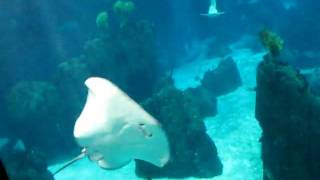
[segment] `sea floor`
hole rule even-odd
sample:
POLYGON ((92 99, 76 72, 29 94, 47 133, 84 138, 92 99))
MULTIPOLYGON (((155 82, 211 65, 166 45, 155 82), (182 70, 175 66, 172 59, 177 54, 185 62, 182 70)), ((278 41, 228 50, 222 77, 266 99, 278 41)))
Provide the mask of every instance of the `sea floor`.
MULTIPOLYGON (((214 117, 207 117, 205 121, 207 132, 216 144, 219 156, 223 164, 223 175, 211 179, 215 180, 262 180, 262 164, 260 151, 261 147, 259 140, 261 134, 261 130, 257 121, 254 116, 255 98, 255 92, 251 90, 255 85, 255 80, 256 66, 262 58, 263 53, 255 53, 248 49, 234 49, 230 55, 234 59, 238 66, 243 83, 243 86, 231 93, 218 98, 218 114, 214 117)), ((135 174, 134 169, 134 162, 120 169, 111 171, 101 169, 93 163, 86 159, 83 159, 64 170, 54 177, 58 180, 68 180, 73 179, 82 180, 92 179, 133 180, 138 179, 135 174)), ((199 85, 199 80, 207 69, 213 68, 220 62, 218 57, 213 59, 195 61, 175 70, 174 74, 175 84, 179 89, 185 89, 189 87, 194 87, 199 85)), ((50 166, 49 170, 53 171, 62 166, 63 163, 50 166)), ((187 178, 191 180, 196 178, 187 178)))

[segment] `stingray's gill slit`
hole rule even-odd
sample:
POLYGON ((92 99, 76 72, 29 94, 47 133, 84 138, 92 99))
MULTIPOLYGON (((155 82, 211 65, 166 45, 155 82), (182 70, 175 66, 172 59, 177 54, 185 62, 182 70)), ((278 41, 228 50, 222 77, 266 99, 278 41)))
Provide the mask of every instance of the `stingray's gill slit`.
POLYGON ((79 160, 83 158, 87 155, 87 151, 86 148, 83 148, 81 151, 81 153, 79 155, 67 162, 61 167, 53 173, 54 176, 63 170, 79 160))

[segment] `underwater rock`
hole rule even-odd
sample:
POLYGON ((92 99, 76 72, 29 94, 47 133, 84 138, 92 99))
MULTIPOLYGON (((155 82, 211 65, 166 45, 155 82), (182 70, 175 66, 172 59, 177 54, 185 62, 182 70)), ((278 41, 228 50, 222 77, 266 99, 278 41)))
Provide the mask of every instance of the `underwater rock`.
POLYGON ((311 92, 319 96, 320 94, 320 69, 318 68, 316 69, 314 69, 314 70, 308 80, 308 81, 310 85, 311 92))
MULTIPOLYGON (((86 93, 86 89, 83 85, 83 83, 90 75, 89 71, 88 66, 81 57, 79 58, 73 58, 69 60, 63 62, 58 65, 56 72, 53 79, 54 82, 57 87, 58 92, 64 96, 64 102, 62 107, 66 118, 68 113, 72 112, 72 116, 65 119, 75 119, 81 111, 83 103, 85 102, 86 93)), ((74 122, 72 121, 70 125, 72 127, 70 132, 72 131, 74 122)))
POLYGON ((216 114, 217 112, 217 100, 215 96, 211 96, 213 95, 206 89, 201 86, 200 86, 196 88, 190 88, 184 91, 185 94, 191 96, 193 101, 198 108, 202 118, 204 117, 217 115, 216 114))
POLYGON ((57 102, 58 98, 57 90, 55 86, 49 82, 31 81, 33 82, 26 81, 20 82, 15 85, 11 90, 7 99, 7 105, 8 111, 11 117, 16 120, 18 125, 22 126, 28 123, 33 123, 37 120, 35 118, 39 114, 46 116, 46 115, 52 108, 57 102), (25 118, 30 116, 30 119, 26 123, 25 118))
POLYGON ((103 77, 110 80, 126 92, 136 101, 140 101, 148 97, 150 97, 159 78, 159 69, 152 25, 146 21, 138 21, 136 22, 126 23, 122 28, 117 31, 113 31, 110 36, 103 38, 96 38, 87 42, 84 47, 84 53, 83 58, 93 76, 103 77))
MULTIPOLYGON (((48 168, 47 163, 45 157, 45 155, 38 150, 34 149, 20 150, 14 149, 14 147, 9 145, 4 148, 0 149, 0 156, 3 163, 6 169, 6 171, 9 177, 9 179, 14 179, 21 180, 19 179, 28 180, 53 180, 54 178, 53 176, 47 168, 48 168)), ((11 144, 16 144, 14 143, 8 143, 11 144)))
POLYGON ((90 76, 90 72, 87 65, 84 61, 82 57, 78 58, 73 58, 65 61, 61 63, 57 66, 56 71, 53 78, 53 81, 57 88, 58 93, 62 96, 64 102, 61 102, 59 107, 62 115, 60 118, 63 122, 63 126, 55 127, 59 129, 60 133, 67 135, 63 138, 64 146, 64 151, 70 150, 76 147, 76 143, 75 142, 72 134, 75 120, 81 112, 82 107, 86 100, 86 89, 83 85, 83 82, 90 76))
POLYGON ((163 177, 178 178, 191 177, 189 176, 204 178, 213 177, 222 174, 222 165, 218 156, 216 147, 214 143, 206 133, 206 128, 203 121, 204 115, 200 113, 200 107, 195 103, 194 98, 189 93, 177 90, 172 86, 167 86, 162 89, 156 94, 142 103, 143 107, 152 115, 161 122, 163 128, 166 132, 169 140, 171 155, 169 162, 162 168, 157 167, 144 161, 136 160, 136 173, 139 177, 150 178, 158 178, 163 177))
POLYGON ((297 71, 288 65, 277 61, 271 60, 271 56, 266 55, 263 61, 259 65, 257 70, 256 107, 256 117, 260 124, 263 130, 261 141, 262 143, 262 155, 264 170, 264 180, 297 180, 306 179, 311 180, 320 178, 320 173, 319 169, 320 165, 320 98, 310 93, 309 87, 304 77, 297 71))
POLYGON ((51 155, 55 154, 61 147, 56 144, 63 145, 61 130, 64 127, 60 125, 63 119, 61 117, 60 95, 57 90, 56 86, 49 82, 41 81, 23 81, 18 83, 13 87, 11 89, 6 99, 8 118, 8 124, 10 131, 14 132, 12 136, 19 138, 24 142, 26 148, 35 147, 51 155))
POLYGON ((311 69, 307 69, 299 71, 305 76, 305 77, 309 84, 311 93, 312 93, 319 96, 320 94, 320 68, 313 68, 311 69))
POLYGON ((228 58, 221 61, 216 69, 212 70, 206 72, 201 82, 202 83, 202 87, 208 90, 212 96, 218 96, 229 93, 235 90, 240 86, 242 85, 241 77, 236 64, 232 58, 228 58))

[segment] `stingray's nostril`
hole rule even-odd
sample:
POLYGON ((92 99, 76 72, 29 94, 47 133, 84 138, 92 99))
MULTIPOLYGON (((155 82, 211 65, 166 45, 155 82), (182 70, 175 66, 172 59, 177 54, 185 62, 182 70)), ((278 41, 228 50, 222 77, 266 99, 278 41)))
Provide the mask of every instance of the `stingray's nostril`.
POLYGON ((143 123, 139 123, 139 126, 145 126, 145 124, 143 123))

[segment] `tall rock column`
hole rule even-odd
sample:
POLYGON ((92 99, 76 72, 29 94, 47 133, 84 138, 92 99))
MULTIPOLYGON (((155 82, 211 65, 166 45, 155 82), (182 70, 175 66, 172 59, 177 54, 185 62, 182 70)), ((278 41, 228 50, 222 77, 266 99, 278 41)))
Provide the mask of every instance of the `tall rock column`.
POLYGON ((264 180, 314 180, 319 179, 320 175, 320 98, 310 93, 309 87, 307 81, 299 72, 288 65, 274 59, 267 54, 264 59, 259 65, 257 71, 256 108, 256 116, 263 130, 263 134, 261 139, 262 147, 262 155, 264 170, 264 180))

